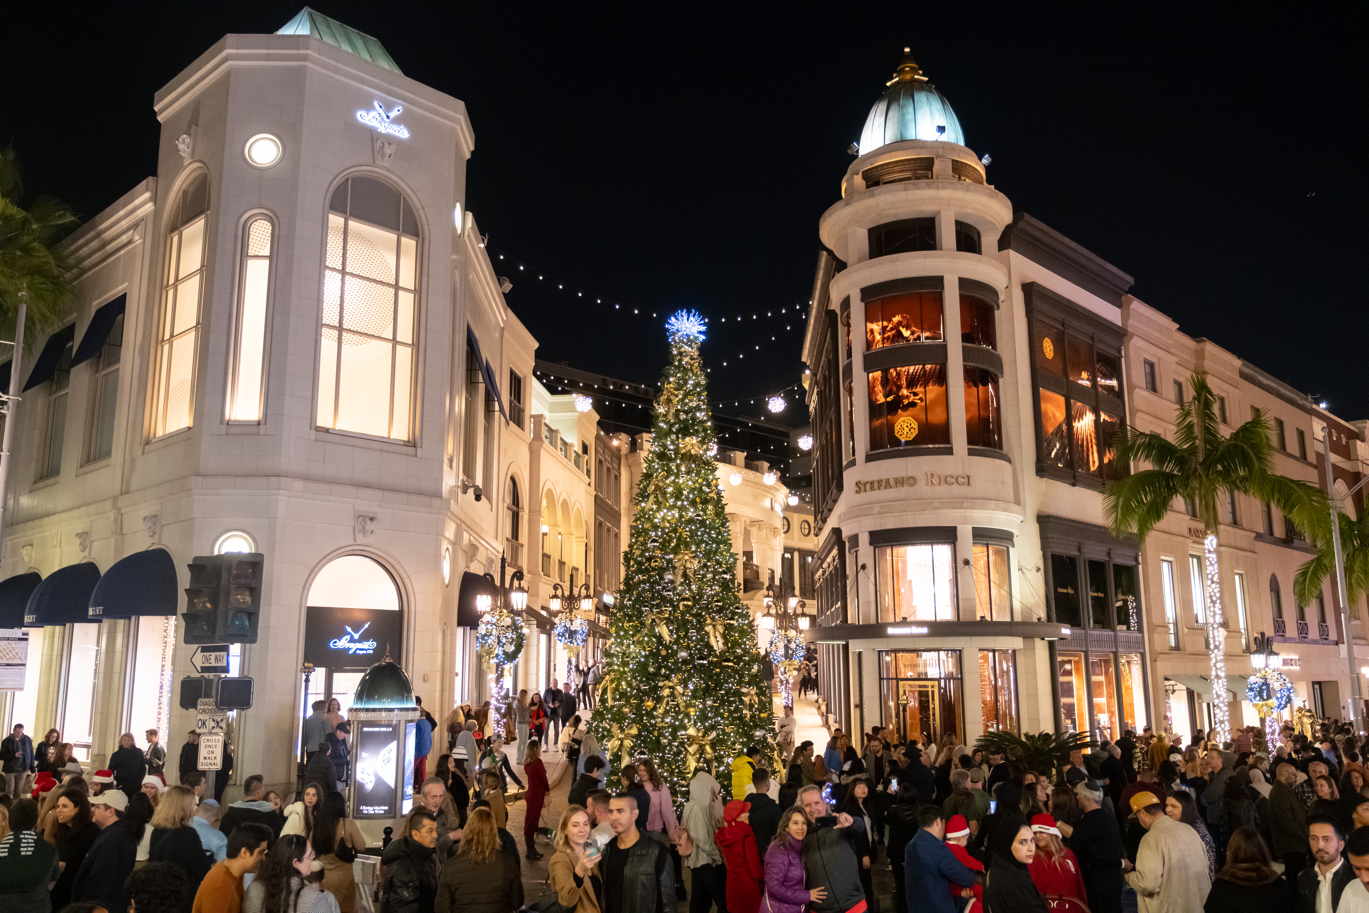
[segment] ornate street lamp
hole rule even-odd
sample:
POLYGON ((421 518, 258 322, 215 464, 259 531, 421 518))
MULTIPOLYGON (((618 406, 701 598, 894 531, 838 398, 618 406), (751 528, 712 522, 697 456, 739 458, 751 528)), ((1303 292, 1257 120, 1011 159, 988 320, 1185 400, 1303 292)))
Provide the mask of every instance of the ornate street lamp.
POLYGON ((480 593, 476 598, 476 606, 481 615, 476 634, 477 646, 480 654, 491 669, 490 690, 494 732, 503 738, 508 695, 505 679, 505 670, 518 660, 525 643, 522 614, 527 604, 528 592, 523 583, 525 577, 521 568, 515 568, 511 578, 507 577, 508 566, 506 558, 501 554, 499 579, 497 583, 491 573, 484 574, 492 592, 480 593))
POLYGON ((764 627, 773 627, 768 653, 779 675, 784 706, 793 707, 793 701, 791 677, 806 655, 806 646, 801 632, 808 629, 809 619, 805 613, 806 603, 796 596, 777 595, 775 585, 767 585, 764 600, 766 611, 762 617, 764 627))
POLYGON ((1293 691, 1291 683, 1287 677, 1280 669, 1280 661, 1272 638, 1262 631, 1253 640, 1250 656, 1253 673, 1248 683, 1246 698, 1252 702, 1262 719, 1266 737, 1266 752, 1271 753, 1277 748, 1280 727, 1277 713, 1290 706, 1293 691))
POLYGON ((571 681, 574 667, 574 658, 587 641, 589 633, 589 623, 583 614, 592 614, 594 610, 594 601, 587 583, 581 585, 576 592, 567 598, 561 584, 553 584, 553 592, 548 604, 554 620, 554 636, 567 652, 566 681, 571 681))

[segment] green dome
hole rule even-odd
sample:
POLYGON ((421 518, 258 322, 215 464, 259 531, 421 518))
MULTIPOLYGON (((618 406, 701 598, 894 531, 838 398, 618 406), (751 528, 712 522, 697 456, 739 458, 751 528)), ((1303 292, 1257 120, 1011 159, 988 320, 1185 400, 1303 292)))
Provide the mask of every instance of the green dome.
POLYGON ((884 93, 871 109, 864 125, 858 147, 859 154, 863 155, 888 144, 911 140, 944 141, 965 145, 964 136, 956 114, 944 96, 931 84, 905 48, 904 57, 884 93))
POLYGON ((351 711, 382 711, 388 713, 400 713, 417 710, 412 687, 407 676, 400 666, 392 661, 386 660, 371 667, 362 677, 354 693, 351 711))

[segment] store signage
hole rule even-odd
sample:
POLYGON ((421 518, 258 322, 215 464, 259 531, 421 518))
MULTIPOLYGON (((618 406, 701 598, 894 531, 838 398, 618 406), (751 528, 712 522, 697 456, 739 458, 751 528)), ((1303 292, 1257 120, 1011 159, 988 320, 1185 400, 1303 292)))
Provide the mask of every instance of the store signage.
POLYGON ((322 607, 309 607, 307 611, 304 661, 320 667, 341 668, 367 668, 385 658, 387 652, 392 660, 401 660, 403 614, 397 611, 322 607))
POLYGON ((392 818, 409 813, 413 803, 412 771, 415 757, 415 724, 378 722, 353 723, 356 740, 355 801, 355 817, 375 819, 392 818))
POLYGON ((855 495, 878 491, 922 487, 930 488, 947 487, 969 487, 972 483, 970 474, 945 473, 930 471, 920 473, 855 482, 855 495))
POLYGON ((890 626, 886 628, 886 634, 890 636, 915 635, 924 635, 928 633, 928 627, 919 625, 904 625, 900 626, 890 626))
POLYGON ((383 103, 377 100, 371 109, 361 109, 356 111, 356 119, 367 126, 379 133, 401 139, 406 139, 410 137, 410 132, 406 126, 394 122, 394 118, 398 117, 404 110, 402 106, 397 105, 392 109, 387 111, 383 103))
POLYGON ((0 690, 24 690, 28 653, 28 633, 21 629, 0 629, 0 690))

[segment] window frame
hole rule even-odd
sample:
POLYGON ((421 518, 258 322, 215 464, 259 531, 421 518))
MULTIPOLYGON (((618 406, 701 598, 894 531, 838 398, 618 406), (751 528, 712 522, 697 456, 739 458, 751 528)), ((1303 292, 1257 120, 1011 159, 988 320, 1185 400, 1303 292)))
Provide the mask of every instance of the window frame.
POLYGON ((46 400, 43 406, 43 430, 34 482, 38 483, 58 478, 61 474, 65 451, 66 429, 71 398, 71 362, 75 349, 75 338, 65 344, 59 356, 52 375, 46 382, 46 400), (63 384, 58 387, 59 377, 63 384))
POLYGON ((982 240, 982 234, 977 226, 963 220, 955 220, 954 224, 955 246, 955 251, 982 255, 983 251, 982 240), (973 245, 962 245, 962 238, 968 239, 972 237, 973 245))
POLYGON ((906 253, 936 251, 940 249, 940 241, 936 215, 899 219, 873 226, 867 231, 868 251, 869 259, 906 253), (897 236, 901 231, 908 240, 902 243, 890 244, 889 235, 897 236), (903 246, 909 242, 920 245, 926 242, 926 231, 930 227, 930 246, 929 246, 903 246))
POLYGON ((970 570, 975 590, 975 620, 998 621, 1014 621, 1014 606, 1012 576, 1012 560, 1011 549, 1006 543, 1000 542, 974 541, 971 546, 970 570), (999 611, 993 598, 996 589, 993 571, 993 552, 996 548, 1002 550, 1005 569, 1005 583, 1007 604, 1005 613, 999 611), (977 555, 980 549, 985 550, 985 578, 987 595, 989 600, 988 613, 984 612, 980 599, 977 555), (1004 614, 1003 619, 997 616, 1004 614))
POLYGON ((117 425, 120 400, 118 390, 121 369, 123 365, 122 352, 125 328, 125 314, 120 314, 111 326, 99 353, 93 361, 91 372, 88 432, 83 447, 82 466, 94 465, 110 458, 113 451, 113 440, 117 425), (110 430, 110 449, 108 453, 96 454, 96 447, 101 438, 100 430, 106 418, 104 393, 112 383, 114 390, 107 417, 110 430), (106 365, 106 356, 111 347, 110 341, 117 336, 119 343, 112 348, 119 349, 118 360, 106 365))
POLYGON ((181 185, 177 192, 162 249, 163 259, 159 291, 161 300, 153 330, 152 382, 149 386, 148 422, 145 436, 148 443, 195 428, 201 341, 200 334, 204 318, 204 304, 209 268, 209 252, 213 240, 210 219, 213 210, 208 171, 199 169, 181 185), (190 368, 186 410, 187 424, 172 428, 166 425, 170 404, 169 355, 178 339, 190 337, 190 368), (168 312, 175 292, 193 278, 198 282, 193 323, 176 334, 168 312), (203 222, 200 244, 200 263, 188 273, 181 274, 182 242, 186 231, 198 221, 203 222), (186 218, 185 211, 202 182, 204 187, 204 210, 186 218))
POLYGON ((1307 438, 1304 428, 1295 428, 1295 438, 1298 451, 1297 456, 1304 461, 1308 460, 1307 438))
POLYGON ((275 264, 278 245, 278 223, 273 214, 264 210, 255 210, 245 216, 240 225, 238 262, 234 296, 234 306, 228 355, 228 371, 225 395, 224 420, 227 424, 253 425, 265 423, 270 359, 270 343, 275 287, 275 264), (265 261, 265 286, 261 327, 261 362, 255 418, 234 418, 233 411, 243 367, 241 361, 245 328, 244 321, 249 266, 252 261, 265 261), (259 221, 265 221, 269 229, 268 252, 264 255, 250 254, 249 237, 252 227, 259 221))
POLYGON ((1152 393, 1158 393, 1158 368, 1156 362, 1142 358, 1143 378, 1143 386, 1146 391, 1152 393))
POLYGON ((1274 416, 1272 430, 1274 434, 1276 448, 1282 452, 1287 453, 1286 434, 1285 422, 1280 418, 1274 416))
POLYGON ((1236 569, 1233 573, 1233 600, 1237 614, 1238 630, 1241 640, 1241 650, 1248 653, 1250 646, 1248 607, 1248 601, 1245 572, 1236 569))
POLYGON ((1205 571, 1204 556, 1188 553, 1188 562, 1190 598, 1192 602, 1192 609, 1195 626, 1207 626, 1207 608, 1206 604, 1207 584, 1205 577, 1205 571))
POLYGON ((1181 379, 1174 379, 1173 384, 1174 400, 1175 404, 1181 407, 1185 404, 1185 397, 1183 383, 1181 379))
POLYGON ((523 400, 524 378, 516 369, 509 367, 508 372, 508 408, 509 422, 520 430, 524 430, 524 404, 523 400))
MULTIPOLYGON (((875 579, 875 614, 880 623, 896 624, 929 621, 955 621, 959 619, 958 593, 958 576, 956 562, 956 547, 953 540, 941 541, 909 542, 881 544, 874 547, 875 579), (895 560, 894 551, 900 549, 923 549, 933 549, 929 556, 932 573, 930 584, 931 588, 934 618, 900 618, 897 613, 901 607, 885 604, 885 574, 889 575, 888 583, 891 602, 896 601, 897 591, 892 573, 895 560), (949 556, 949 579, 944 584, 938 580, 936 573, 937 554, 934 549, 947 548, 949 556), (938 602, 944 585, 948 602, 948 617, 940 617, 938 602), (886 607, 890 617, 886 617, 886 607)), ((943 555, 940 560, 946 560, 943 555)))
POLYGON ((1171 650, 1181 650, 1181 631, 1182 627, 1177 602, 1177 583, 1174 558, 1165 556, 1160 559, 1161 591, 1163 608, 1168 634, 1168 644, 1171 650))

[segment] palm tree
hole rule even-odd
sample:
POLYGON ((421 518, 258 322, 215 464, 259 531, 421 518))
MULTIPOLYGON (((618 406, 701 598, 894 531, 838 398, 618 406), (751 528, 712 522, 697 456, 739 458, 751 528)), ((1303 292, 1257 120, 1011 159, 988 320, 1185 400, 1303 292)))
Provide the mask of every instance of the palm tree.
POLYGON ((1182 499, 1193 507, 1204 531, 1205 605, 1215 728, 1219 742, 1231 738, 1227 702, 1219 697, 1226 693, 1224 646, 1225 633, 1218 558, 1219 505, 1235 494, 1249 494, 1274 504, 1303 529, 1315 528, 1318 514, 1326 514, 1326 498, 1316 487, 1271 472, 1272 448, 1268 423, 1260 411, 1226 437, 1220 431, 1216 397, 1202 371, 1191 376, 1192 398, 1176 410, 1173 441, 1157 433, 1126 429, 1118 446, 1119 465, 1143 464, 1147 466, 1109 483, 1105 496, 1105 507, 1114 535, 1133 533, 1142 539, 1161 522, 1176 501, 1182 499))
MULTIPOLYGON (((77 223, 77 217, 64 203, 42 196, 24 207, 21 171, 14 149, 0 149, 0 335, 12 340, 20 300, 25 298, 27 305, 26 330, 40 331, 57 324, 73 291, 68 264, 56 245, 77 223)), ((37 337, 36 332, 28 336, 31 340, 37 337)))
MULTIPOLYGON (((1369 590, 1369 511, 1363 512, 1358 520, 1338 510, 1337 515, 1339 523, 1347 591, 1347 605, 1352 605, 1369 590)), ((1309 605, 1321 595, 1325 581, 1334 573, 1334 556, 1328 515, 1320 524, 1304 531, 1319 548, 1316 556, 1300 567, 1294 579, 1294 591, 1300 605, 1309 605)))

